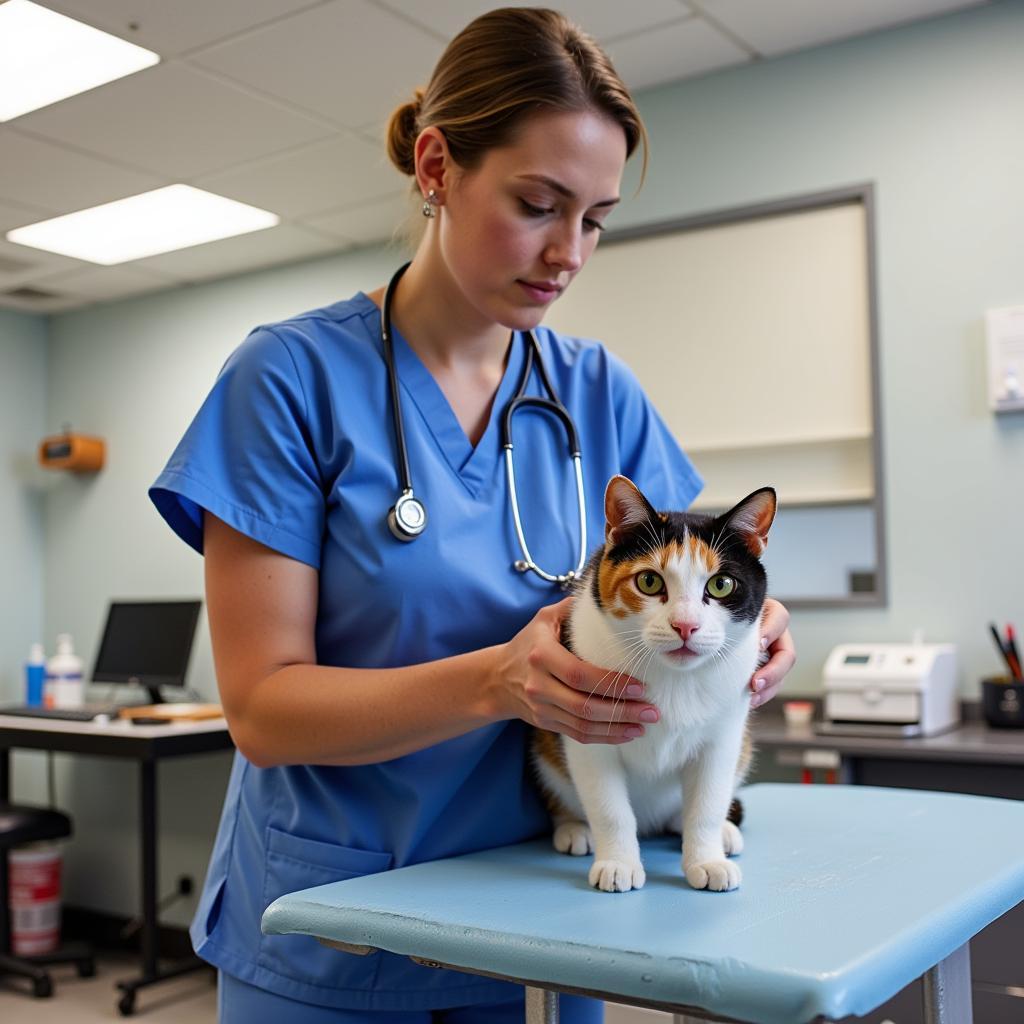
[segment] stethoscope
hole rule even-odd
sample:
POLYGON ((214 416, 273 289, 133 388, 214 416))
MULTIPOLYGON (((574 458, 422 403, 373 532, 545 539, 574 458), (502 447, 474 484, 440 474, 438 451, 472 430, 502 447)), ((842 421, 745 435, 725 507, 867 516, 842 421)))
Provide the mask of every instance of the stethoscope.
MULTIPOLYGON (((531 331, 525 331, 528 346, 524 366, 516 392, 502 413, 502 439, 514 524, 523 557, 512 564, 518 572, 532 571, 545 580, 567 589, 582 571, 587 554, 586 508, 580 446, 576 429, 567 409, 560 401, 547 374, 538 344, 531 331), (539 567, 532 558, 525 537, 519 511, 513 459, 512 421, 515 411, 529 405, 555 414, 564 426, 575 471, 580 529, 580 546, 577 566, 563 574, 551 574, 539 567), (535 363, 548 397, 526 395, 525 390, 535 363)), ((381 321, 381 339, 388 373, 398 466, 402 490, 386 519, 391 532, 400 541, 412 541, 423 532, 427 524, 427 514, 424 504, 414 495, 407 451, 394 357, 391 324, 391 305, 396 285, 411 264, 405 263, 391 278, 384 297, 381 321)))

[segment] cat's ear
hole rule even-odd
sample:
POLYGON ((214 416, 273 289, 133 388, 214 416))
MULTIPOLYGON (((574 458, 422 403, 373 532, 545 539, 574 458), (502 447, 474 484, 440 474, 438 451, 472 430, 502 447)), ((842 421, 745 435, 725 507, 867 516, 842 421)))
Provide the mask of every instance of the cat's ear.
POLYGON ((768 533, 776 514, 777 502, 775 489, 768 487, 764 487, 753 492, 742 500, 728 512, 721 516, 719 520, 732 530, 740 534, 752 554, 759 558, 767 545, 768 533))
POLYGON ((619 542, 627 531, 646 522, 657 521, 658 515, 642 493, 629 479, 621 475, 615 475, 608 483, 605 495, 606 543, 611 546, 619 542))

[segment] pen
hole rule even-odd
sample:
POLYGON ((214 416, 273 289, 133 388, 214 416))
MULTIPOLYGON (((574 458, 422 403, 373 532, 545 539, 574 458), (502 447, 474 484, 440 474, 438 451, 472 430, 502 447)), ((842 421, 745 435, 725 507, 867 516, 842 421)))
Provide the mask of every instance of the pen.
POLYGON ((1020 661, 1020 657, 1016 641, 1016 633, 1012 624, 1008 624, 1006 628, 1007 645, 1009 650, 1017 660, 1019 664, 1020 661))
POLYGON ((1020 678, 1020 665, 1017 659, 1011 660, 1012 655, 1003 641, 994 623, 990 623, 989 628, 1001 656, 1009 669, 1012 678, 1016 680, 1020 678))
POLYGON ((1016 636, 1014 628, 1012 624, 1008 624, 1006 630, 1007 639, 1006 646, 1009 658, 1011 661, 1011 668, 1015 667, 1014 676, 1015 680, 1019 680, 1022 678, 1020 657, 1016 642, 1016 636))

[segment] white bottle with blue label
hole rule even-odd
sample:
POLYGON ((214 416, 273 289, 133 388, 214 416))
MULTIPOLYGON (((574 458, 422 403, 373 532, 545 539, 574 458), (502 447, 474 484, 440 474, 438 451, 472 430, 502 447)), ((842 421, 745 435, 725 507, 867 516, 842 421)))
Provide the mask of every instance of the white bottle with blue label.
POLYGON ((55 654, 49 658, 46 664, 46 703, 47 707, 66 708, 81 707, 84 703, 84 684, 82 670, 82 661, 73 652, 72 637, 66 633, 57 636, 57 649, 55 654))

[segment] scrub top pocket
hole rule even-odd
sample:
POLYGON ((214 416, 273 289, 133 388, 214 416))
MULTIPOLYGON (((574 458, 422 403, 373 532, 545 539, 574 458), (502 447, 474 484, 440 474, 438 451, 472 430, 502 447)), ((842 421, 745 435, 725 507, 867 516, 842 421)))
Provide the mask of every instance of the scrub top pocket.
MULTIPOLYGON (((264 905, 268 906, 280 896, 303 889, 387 870, 394 859, 390 853, 361 850, 299 837, 268 826, 266 830, 266 863, 263 891, 264 905)), ((361 957, 325 947, 312 937, 295 935, 263 935, 260 942, 259 965, 278 974, 306 984, 321 985, 330 978, 331 987, 371 989, 375 984, 379 962, 370 968, 367 960, 380 962, 381 953, 361 957)))

